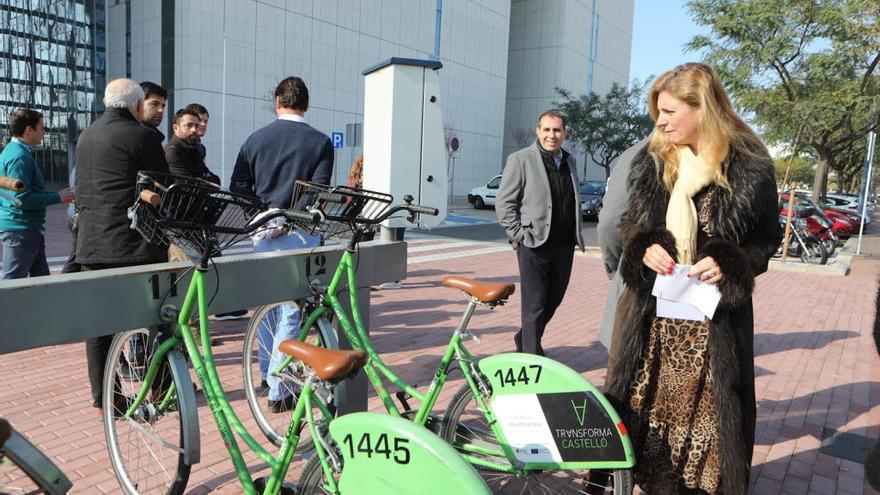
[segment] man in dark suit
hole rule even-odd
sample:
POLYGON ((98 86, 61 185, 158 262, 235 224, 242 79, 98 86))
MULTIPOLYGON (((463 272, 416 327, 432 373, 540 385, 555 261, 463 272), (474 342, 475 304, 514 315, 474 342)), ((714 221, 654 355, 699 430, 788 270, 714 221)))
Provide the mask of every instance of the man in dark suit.
MULTIPOLYGON (((253 133, 242 145, 232 174, 230 190, 258 197, 273 208, 290 208, 296 180, 329 184, 332 172, 334 153, 329 137, 306 123, 304 117, 309 107, 309 93, 304 81, 298 77, 288 77, 279 83, 274 93, 277 120, 253 133)), ((259 336, 261 350, 272 349, 271 359, 261 355, 261 372, 269 387, 269 406, 273 412, 282 412, 292 408, 294 398, 279 380, 267 372, 278 367, 284 355, 276 350, 281 341, 292 338, 299 334, 300 311, 297 305, 283 305, 278 310, 277 325, 272 336, 267 334, 259 336)), ((320 242, 319 238, 300 231, 287 232, 281 229, 267 229, 254 236, 254 251, 271 251, 315 246, 320 242)))
POLYGON ((200 120, 199 116, 195 111, 184 108, 176 112, 174 116, 173 127, 174 134, 170 137, 165 147, 165 154, 170 169, 173 174, 202 179, 220 185, 220 178, 209 170, 204 162, 204 156, 198 147, 200 120))
MULTIPOLYGON (((147 243, 138 232, 130 228, 127 210, 134 201, 138 170, 144 170, 168 173, 168 167, 158 134, 152 129, 140 124, 144 110, 144 92, 138 84, 128 79, 112 80, 106 87, 104 99, 105 113, 82 132, 75 150, 77 173, 75 180, 79 215, 78 222, 76 259, 85 271, 161 262, 167 261, 167 249, 163 246, 147 243)), ((86 353, 89 379, 94 407, 101 408, 104 367, 113 335, 86 339, 86 353)))
POLYGON ((583 249, 584 244, 580 230, 581 223, 579 185, 574 157, 561 148, 566 134, 564 117, 556 112, 546 111, 540 117, 536 132, 538 140, 533 145, 511 154, 503 171, 502 180, 496 199, 496 214, 510 241, 517 251, 521 282, 521 328, 514 338, 516 351, 544 355, 541 339, 545 329, 563 299, 570 277, 575 246, 583 249))

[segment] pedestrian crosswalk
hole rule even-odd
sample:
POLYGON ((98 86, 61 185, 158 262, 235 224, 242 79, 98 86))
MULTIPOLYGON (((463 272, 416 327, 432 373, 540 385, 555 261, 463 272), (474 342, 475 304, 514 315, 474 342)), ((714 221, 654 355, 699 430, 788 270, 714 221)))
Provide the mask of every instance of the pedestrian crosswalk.
POLYGON ((409 243, 407 264, 410 265, 434 261, 469 257, 501 252, 510 251, 511 247, 507 243, 503 243, 469 240, 464 240, 440 236, 414 235, 405 239, 409 243))

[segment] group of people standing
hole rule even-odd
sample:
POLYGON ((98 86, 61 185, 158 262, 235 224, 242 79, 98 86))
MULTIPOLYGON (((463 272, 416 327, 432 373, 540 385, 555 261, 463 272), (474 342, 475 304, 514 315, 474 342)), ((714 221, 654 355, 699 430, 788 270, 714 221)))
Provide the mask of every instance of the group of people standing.
MULTIPOLYGON (((166 140, 159 128, 164 118, 168 93, 160 86, 152 82, 137 83, 129 79, 116 79, 107 84, 104 95, 105 112, 80 134, 76 146, 73 186, 56 193, 45 189, 40 171, 33 159, 33 147, 40 144, 45 131, 41 113, 23 108, 10 116, 13 138, 0 155, 0 174, 21 179, 26 189, 10 198, 0 198, 0 238, 3 244, 3 278, 49 275, 43 234, 46 206, 75 201, 76 208, 71 223, 74 239, 72 253, 63 271, 89 271, 169 261, 169 249, 147 242, 130 226, 127 211, 134 199, 138 171, 166 173, 202 179, 221 187, 221 180, 206 164, 206 148, 202 140, 207 131, 209 112, 202 104, 194 103, 177 110, 172 119, 173 134, 166 140)), ((329 184, 333 163, 333 148, 329 137, 307 124, 304 118, 309 102, 308 90, 301 78, 289 77, 279 83, 275 92, 276 121, 254 132, 243 144, 237 159, 229 188, 236 192, 257 197, 272 207, 289 207, 296 179, 329 184)), ((111 335, 86 339, 86 356, 93 407, 101 409, 104 366, 112 339, 111 335)), ((277 229, 267 237, 254 240, 261 251, 305 246, 317 241, 303 234, 277 229)), ((279 324, 279 335, 290 336, 299 322, 298 311, 285 316, 279 324)), ((161 326, 151 330, 154 336, 166 331, 168 327, 161 326)), ((122 404, 126 397, 113 397, 122 404)))
MULTIPOLYGON (((609 182, 598 228, 607 270, 613 281, 600 338, 610 350, 605 392, 624 419, 634 445, 636 482, 647 493, 747 493, 754 440, 756 415, 754 372, 752 291, 755 277, 764 272, 782 237, 778 223, 777 192, 773 162, 759 138, 735 112, 715 70, 705 64, 691 63, 676 67, 655 79, 648 96, 649 111, 656 125, 651 135, 623 154, 609 182), (721 302, 712 318, 689 320, 659 316, 652 289, 656 276, 671 274, 676 264, 689 266, 688 276, 717 287, 721 302)), ((565 117, 549 110, 540 116, 535 144, 508 157, 496 203, 497 216, 517 251, 522 287, 522 329, 513 337, 517 351, 544 354, 540 338, 562 299, 570 277, 574 247, 582 247, 577 173, 573 157, 559 146, 565 137, 565 117)))

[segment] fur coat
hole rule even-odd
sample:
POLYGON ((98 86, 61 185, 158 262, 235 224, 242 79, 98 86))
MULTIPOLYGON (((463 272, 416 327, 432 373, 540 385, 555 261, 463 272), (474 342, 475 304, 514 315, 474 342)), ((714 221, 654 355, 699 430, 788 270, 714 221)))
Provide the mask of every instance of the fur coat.
MULTIPOLYGON (((723 166, 732 192, 715 185, 706 188, 710 193, 708 235, 701 235, 697 245, 695 261, 710 255, 717 263, 725 277, 718 283, 721 301, 711 322, 708 343, 717 417, 721 470, 721 494, 742 494, 747 492, 755 430, 756 413, 753 359, 753 312, 751 296, 755 277, 767 270, 769 259, 780 243, 781 235, 778 221, 777 191, 773 162, 763 145, 756 143, 750 147, 751 153, 731 151, 723 166)), ((618 306, 614 329, 614 343, 610 353, 606 391, 629 422, 628 395, 642 354, 646 348, 652 321, 656 313, 656 299, 650 294, 657 274, 642 263, 643 254, 650 245, 658 243, 676 258, 675 240, 665 226, 665 214, 670 195, 646 147, 634 157, 628 181, 630 196, 629 210, 621 219, 621 234, 623 249, 620 271, 626 287, 618 306)))

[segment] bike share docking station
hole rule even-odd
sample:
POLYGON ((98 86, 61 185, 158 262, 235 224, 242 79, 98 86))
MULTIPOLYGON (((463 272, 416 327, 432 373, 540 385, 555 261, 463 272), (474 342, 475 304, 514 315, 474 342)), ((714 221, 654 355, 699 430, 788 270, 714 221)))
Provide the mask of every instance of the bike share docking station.
MULTIPOLYGON (((192 263, 173 262, 24 279, 0 281, 0 313, 5 317, 0 333, 0 355, 45 346, 76 342, 87 338, 166 323, 161 316, 164 307, 180 309, 191 277, 192 263), (50 303, 52 310, 34 311, 50 303)), ((331 245, 317 248, 218 257, 205 275, 207 294, 216 294, 208 308, 210 313, 218 313, 309 296, 310 281, 328 285, 343 252, 343 245, 331 245)), ((359 311, 368 326, 369 320, 370 286, 406 278, 406 243, 373 241, 359 245, 358 282, 359 311)), ((344 391, 338 391, 341 412, 366 410, 367 385, 365 377, 359 375, 352 380, 343 382, 344 391)), ((338 347, 350 348, 343 337, 338 347)))

